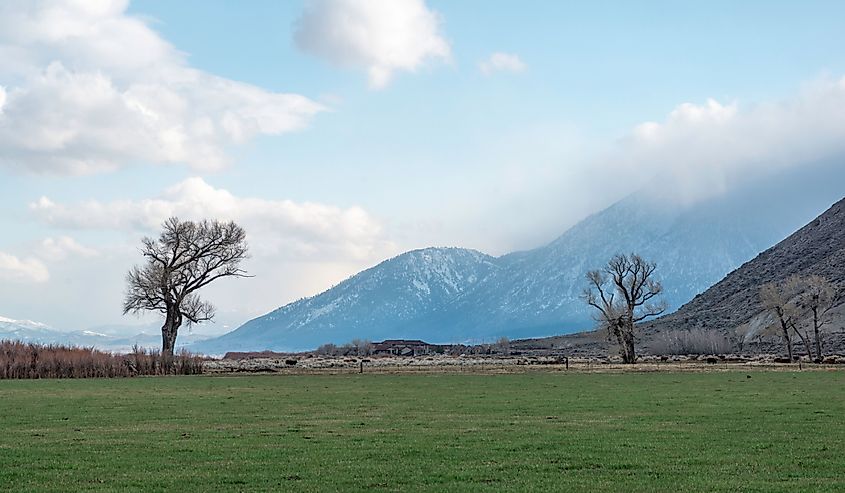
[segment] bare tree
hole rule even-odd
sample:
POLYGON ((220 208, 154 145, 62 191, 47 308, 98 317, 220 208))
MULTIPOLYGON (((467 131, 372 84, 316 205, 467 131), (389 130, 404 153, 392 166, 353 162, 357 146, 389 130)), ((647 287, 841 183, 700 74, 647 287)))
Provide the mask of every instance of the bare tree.
POLYGON ((812 276, 804 277, 795 275, 779 283, 771 282, 763 286, 760 296, 764 307, 776 315, 780 326, 780 331, 785 342, 790 359, 794 358, 790 331, 801 339, 809 359, 819 361, 823 358, 822 335, 822 328, 832 322, 832 310, 843 302, 843 293, 838 287, 820 276, 812 276), (810 327, 814 333, 812 339, 809 332, 810 327))
POLYGON ((820 361, 823 357, 823 347, 821 337, 821 333, 824 326, 832 322, 832 310, 844 301, 843 296, 844 291, 823 277, 814 275, 802 279, 803 291, 799 297, 797 304, 812 314, 812 324, 816 361, 820 361))
POLYGON ((352 339, 351 344, 354 348, 355 354, 362 357, 371 355, 373 350, 373 345, 371 341, 366 339, 352 339))
POLYGON ((509 338, 503 336, 496 341, 495 346, 498 352, 506 356, 510 355, 510 342, 509 338))
POLYGON ((787 350, 788 357, 791 362, 794 358, 794 353, 792 339, 790 333, 790 329, 795 326, 797 321, 800 316, 794 303, 796 284, 794 278, 780 283, 770 282, 763 285, 760 292, 760 298, 764 308, 775 314, 780 327, 781 335, 787 350))
POLYGON ((582 299, 598 311, 596 319, 602 329, 606 330, 608 339, 615 339, 619 346, 623 362, 627 364, 634 364, 636 360, 634 328, 635 324, 663 313, 667 307, 666 302, 655 299, 663 292, 662 284, 653 278, 657 264, 647 261, 637 254, 614 256, 602 270, 595 270, 587 273, 588 287, 582 292, 582 299))
POLYGON ((145 237, 142 241, 142 253, 146 260, 145 265, 133 267, 126 276, 128 287, 123 307, 124 314, 154 311, 164 314, 165 319, 162 329, 162 355, 172 356, 179 328, 185 320, 189 325, 211 320, 214 315, 214 306, 198 297, 197 291, 221 277, 248 277, 240 267, 240 262, 248 257, 245 231, 235 223, 203 220, 199 222, 185 221, 173 217, 164 222, 160 236, 156 239, 145 237))
POLYGON ((750 344, 750 338, 752 337, 751 322, 747 322, 735 328, 734 333, 729 337, 737 353, 742 353, 746 346, 746 344, 750 344))

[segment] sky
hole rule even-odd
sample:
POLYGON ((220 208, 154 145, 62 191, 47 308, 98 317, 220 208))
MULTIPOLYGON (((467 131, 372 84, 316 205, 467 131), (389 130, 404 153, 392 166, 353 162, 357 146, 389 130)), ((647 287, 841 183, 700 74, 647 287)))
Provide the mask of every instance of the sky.
POLYGON ((461 0, 165 1, 5 1, 0 2, 0 297, 0 316, 38 321, 66 330, 155 321, 121 315, 125 273, 140 258, 139 243, 168 217, 234 219, 246 228, 253 257, 245 265, 254 278, 220 281, 205 294, 218 308, 217 322, 194 330, 218 334, 293 300, 318 293, 361 270, 406 250, 430 246, 463 246, 496 255, 546 244, 582 218, 661 178, 667 198, 685 203, 725 190, 735 178, 845 154, 845 3, 837 1, 586 2, 461 0))

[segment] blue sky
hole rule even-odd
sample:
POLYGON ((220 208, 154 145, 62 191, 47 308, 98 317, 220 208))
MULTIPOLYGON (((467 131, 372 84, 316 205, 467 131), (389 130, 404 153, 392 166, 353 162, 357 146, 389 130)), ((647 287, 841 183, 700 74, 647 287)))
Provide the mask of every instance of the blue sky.
POLYGON ((150 1, 104 2, 102 9, 54 3, 9 2, 0 9, 0 134, 0 226, 8 233, 0 236, 0 316, 41 320, 62 329, 131 322, 119 316, 123 273, 136 261, 138 240, 168 211, 188 216, 220 215, 252 225, 254 279, 213 288, 209 294, 220 308, 218 332, 301 296, 311 295, 374 263, 413 247, 456 244, 496 254, 544 244, 581 218, 666 172, 690 198, 720 185, 726 170, 758 170, 761 162, 784 167, 808 158, 807 147, 835 155, 845 130, 839 111, 845 84, 845 4, 839 2, 566 2, 317 0, 312 2, 150 1), (363 40, 343 38, 342 24, 369 34, 363 40), (479 66, 498 52, 500 65, 485 72, 479 66), (700 148, 705 151, 684 157, 683 149, 700 148))

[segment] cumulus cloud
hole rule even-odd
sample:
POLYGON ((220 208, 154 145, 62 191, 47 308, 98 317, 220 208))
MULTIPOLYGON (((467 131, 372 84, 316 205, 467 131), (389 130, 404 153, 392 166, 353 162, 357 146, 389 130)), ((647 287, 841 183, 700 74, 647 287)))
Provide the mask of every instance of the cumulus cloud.
POLYGON ((440 19, 437 13, 429 9, 423 0, 312 0, 307 5, 298 23, 295 39, 301 49, 341 67, 362 68, 367 70, 370 87, 379 90, 388 84, 396 71, 415 71, 427 60, 448 60, 450 56, 450 46, 440 32, 440 19))
POLYGON ((301 95, 271 92, 249 84, 223 78, 189 67, 184 56, 142 21, 126 14, 127 1, 76 2, 71 0, 51 2, 12 1, 0 3, 0 83, 5 89, 0 88, 0 164, 35 171, 65 173, 91 173, 138 162, 181 163, 203 170, 218 168, 226 164, 226 145, 241 143, 259 134, 276 135, 304 128, 324 106, 301 95))
POLYGON ((0 280, 14 282, 25 282, 42 283, 49 280, 49 273, 47 267, 40 261, 34 258, 28 258, 22 259, 7 253, 0 252, 0 280))
POLYGON ((84 246, 71 237, 67 236, 62 236, 55 238, 45 238, 38 247, 38 255, 43 258, 50 261, 61 261, 71 257, 82 257, 89 258, 98 256, 99 252, 97 250, 84 246))
POLYGON ((525 71, 527 66, 518 55, 499 52, 491 54, 487 59, 481 61, 478 65, 481 72, 486 75, 490 75, 496 72, 504 72, 519 73, 525 71))
POLYGON ((737 102, 723 103, 711 99, 702 104, 685 103, 678 106, 661 122, 645 122, 635 127, 610 160, 617 171, 642 175, 658 175, 673 185, 664 190, 690 201, 722 192, 733 182, 756 174, 760 175, 781 169, 845 155, 845 78, 838 80, 820 80, 806 86, 796 95, 782 101, 743 105, 737 102))
POLYGON ((44 196, 31 204, 30 209, 40 220, 54 227, 89 230, 126 230, 150 234, 158 230, 162 222, 169 217, 176 216, 186 219, 216 218, 222 220, 234 220, 246 228, 253 253, 257 255, 276 255, 319 258, 323 260, 352 259, 365 259, 393 251, 395 246, 384 237, 382 224, 360 207, 341 208, 329 205, 307 202, 299 203, 288 200, 271 200, 236 196, 226 190, 213 187, 200 178, 189 178, 168 189, 158 198, 109 202, 89 201, 71 205, 59 204, 44 196))

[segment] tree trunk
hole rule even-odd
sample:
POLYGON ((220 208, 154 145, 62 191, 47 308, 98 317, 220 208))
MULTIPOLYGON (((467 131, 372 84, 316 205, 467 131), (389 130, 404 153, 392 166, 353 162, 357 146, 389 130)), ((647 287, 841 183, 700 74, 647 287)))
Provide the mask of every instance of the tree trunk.
POLYGON ((627 350, 626 345, 624 340, 622 328, 617 325, 614 325, 612 331, 613 329, 613 334, 616 338, 620 356, 622 357, 623 363, 627 361, 627 350))
POLYGON ((622 324, 613 326, 613 335, 615 335, 619 349, 620 355, 624 364, 632 364, 636 363, 636 355, 634 341, 633 327, 628 327, 622 324))
POLYGON ((778 311, 778 315, 782 330, 784 339, 786 344, 788 355, 788 357, 791 363, 794 359, 793 354, 793 350, 791 338, 789 334, 789 328, 785 321, 783 317, 783 312, 778 311))
POLYGON ((823 358, 819 326, 818 310, 817 306, 813 308, 814 335, 814 339, 817 362, 821 362, 823 358))
POLYGON ((174 310, 168 310, 165 321, 162 327, 162 356, 169 358, 173 356, 174 352, 175 344, 177 338, 178 330, 181 324, 181 314, 174 310))
POLYGON ((624 364, 634 364, 636 361, 636 356, 634 344, 634 340, 633 327, 626 325, 619 325, 615 330, 620 351, 621 356, 624 364))
POLYGON ((625 350, 626 356, 622 358, 625 364, 636 364, 636 353, 635 349, 634 340, 633 329, 628 329, 623 334, 625 346, 625 350))
POLYGON ((793 348, 791 339, 787 329, 783 329, 783 335, 785 340, 786 348, 787 346, 788 359, 791 361, 795 360, 794 359, 793 352, 793 348))
POLYGON ((793 330, 798 336, 801 340, 805 348, 809 361, 813 361, 812 347, 810 343, 809 338, 806 334, 804 334, 800 331, 793 325, 793 330))

